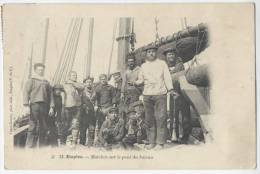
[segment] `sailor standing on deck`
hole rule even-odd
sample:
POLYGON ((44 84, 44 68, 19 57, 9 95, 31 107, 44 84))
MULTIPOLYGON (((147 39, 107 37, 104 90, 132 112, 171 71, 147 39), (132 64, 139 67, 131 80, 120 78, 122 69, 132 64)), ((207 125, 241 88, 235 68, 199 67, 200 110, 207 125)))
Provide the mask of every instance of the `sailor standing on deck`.
POLYGON ((53 114, 53 106, 54 106, 52 93, 52 89, 49 83, 44 77, 44 75, 45 65, 41 63, 36 63, 34 66, 35 75, 30 79, 27 81, 23 94, 23 104, 25 107, 27 113, 30 114, 29 126, 27 134, 26 147, 28 148, 32 148, 36 146, 37 142, 38 140, 39 142, 39 147, 45 146, 46 144, 46 135, 48 128, 46 121, 48 114, 53 114))
POLYGON ((167 64, 162 60, 158 59, 156 56, 157 47, 152 45, 145 48, 147 57, 146 58, 146 62, 142 64, 141 69, 138 76, 138 80, 132 83, 135 85, 139 85, 144 84, 143 96, 143 100, 145 109, 145 121, 147 128, 147 133, 149 144, 145 147, 148 149, 154 148, 159 150, 163 148, 166 141, 167 129, 167 92, 173 93, 173 89, 172 80, 167 64))
POLYGON ((115 91, 115 99, 117 106, 121 103, 121 97, 120 99, 121 93, 122 83, 122 79, 121 72, 118 70, 114 72, 110 75, 112 76, 114 81, 114 86, 113 84, 115 91))
POLYGON ((53 94, 54 106, 54 110, 53 115, 49 115, 47 122, 49 130, 48 133, 48 143, 52 146, 57 146, 61 144, 62 128, 63 120, 62 120, 63 118, 61 112, 62 114, 62 95, 63 89, 62 85, 58 84, 55 84, 53 87, 53 94))
MULTIPOLYGON (((138 75, 140 70, 140 67, 136 65, 136 59, 134 54, 128 54, 127 59, 127 64, 128 68, 127 69, 123 75, 123 79, 121 91, 121 101, 123 101, 126 105, 130 106, 133 103, 139 100, 139 98, 142 92, 142 89, 139 87, 131 85, 138 79, 138 75)), ((129 108, 130 110, 133 108, 129 108)))
MULTIPOLYGON (((189 104, 181 94, 181 90, 178 78, 177 76, 173 78, 173 84, 175 92, 179 95, 172 96, 168 96, 170 97, 169 103, 170 109, 169 107, 170 114, 169 112, 170 120, 170 135, 172 140, 176 141, 176 140, 173 139, 175 135, 172 135, 173 131, 173 128, 175 128, 175 132, 176 134, 177 142, 182 143, 187 143, 189 135, 191 131, 190 116, 190 106, 189 104), (181 138, 180 134, 180 130, 183 130, 183 135, 181 138)), ((174 75, 179 72, 185 70, 183 62, 181 58, 177 56, 177 52, 176 49, 172 48, 168 48, 163 53, 166 57, 167 63, 169 67, 171 75, 175 76, 174 75)))
POLYGON ((112 105, 116 105, 116 95, 115 88, 112 86, 108 84, 108 79, 107 75, 103 74, 102 73, 99 77, 99 83, 96 87, 93 95, 92 100, 95 101, 95 106, 97 123, 97 127, 96 134, 98 134, 99 130, 101 127, 106 118, 106 116, 110 108, 114 106, 112 105))
POLYGON ((65 140, 70 133, 71 133, 72 137, 72 142, 71 144, 74 148, 77 143, 79 132, 80 114, 82 101, 81 100, 81 96, 84 89, 84 84, 80 83, 77 82, 77 74, 75 71, 71 71, 69 75, 69 80, 66 81, 63 86, 65 94, 64 101, 64 108, 65 114, 64 114, 66 122, 65 124, 66 128, 66 129, 64 137, 65 140))
POLYGON ((90 77, 86 77, 88 78, 84 79, 85 88, 82 95, 82 108, 81 112, 80 131, 80 144, 85 145, 86 143, 86 132, 88 129, 88 139, 87 146, 89 147, 93 146, 95 134, 96 119, 95 114, 94 108, 94 104, 92 100, 92 97, 94 89, 93 84, 94 78, 90 77))

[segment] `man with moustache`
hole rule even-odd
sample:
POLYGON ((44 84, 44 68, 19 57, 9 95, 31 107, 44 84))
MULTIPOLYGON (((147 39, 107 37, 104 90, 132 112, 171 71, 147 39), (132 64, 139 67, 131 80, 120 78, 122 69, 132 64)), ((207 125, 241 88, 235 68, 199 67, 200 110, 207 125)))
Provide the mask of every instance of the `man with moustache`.
POLYGON ((167 65, 164 61, 157 58, 156 53, 158 48, 153 45, 149 45, 143 50, 146 51, 146 62, 142 64, 141 69, 138 76, 138 80, 132 83, 136 86, 140 85, 144 85, 143 95, 143 99, 145 111, 145 122, 147 130, 147 135, 149 143, 146 147, 148 149, 152 149, 154 148, 158 150, 163 149, 166 142, 167 130, 167 93, 171 93, 174 94, 173 90, 172 79, 167 65))

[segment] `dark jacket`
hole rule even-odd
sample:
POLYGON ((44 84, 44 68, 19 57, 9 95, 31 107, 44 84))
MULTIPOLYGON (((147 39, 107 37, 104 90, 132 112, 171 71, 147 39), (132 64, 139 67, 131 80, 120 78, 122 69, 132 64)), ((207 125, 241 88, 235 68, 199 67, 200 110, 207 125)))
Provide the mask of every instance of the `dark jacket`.
POLYGON ((61 117, 62 107, 62 96, 58 95, 59 96, 55 95, 53 96, 54 100, 54 113, 55 111, 54 115, 55 114, 58 121, 61 121, 61 117))
MULTIPOLYGON (((178 60, 177 58, 176 64, 173 66, 169 66, 169 68, 171 75, 172 75, 178 72, 185 70, 184 64, 183 63, 180 57, 178 60)), ((177 78, 173 78, 173 87, 176 92, 179 93, 181 92, 179 81, 179 79, 177 78)))
POLYGON ((114 104, 116 104, 116 91, 114 87, 108 84, 104 85, 100 84, 95 88, 94 96, 93 94, 92 100, 96 101, 98 106, 106 108, 112 106, 114 104))

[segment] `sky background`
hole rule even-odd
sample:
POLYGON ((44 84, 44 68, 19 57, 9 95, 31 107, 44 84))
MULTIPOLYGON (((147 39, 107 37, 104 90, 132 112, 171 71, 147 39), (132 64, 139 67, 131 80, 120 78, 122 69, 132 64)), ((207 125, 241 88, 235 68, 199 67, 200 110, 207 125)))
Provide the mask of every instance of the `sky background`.
MULTIPOLYGON (((12 38, 18 39, 19 43, 14 45, 12 51, 6 51, 6 54, 10 54, 16 61, 13 63, 14 67, 20 67, 18 68, 14 68, 14 86, 19 86, 19 89, 14 89, 15 96, 18 96, 18 100, 14 101, 16 107, 21 106, 22 96, 22 87, 25 81, 24 80, 28 73, 28 60, 31 54, 32 46, 33 44, 33 64, 41 61, 42 54, 43 52, 45 32, 45 26, 46 18, 35 18, 32 15, 25 20, 19 20, 15 19, 6 21, 6 24, 10 27, 15 28, 12 38)), ((118 18, 114 18, 94 17, 94 28, 92 54, 91 75, 97 80, 98 75, 102 73, 107 73, 112 44, 113 26, 117 21, 116 38, 118 35, 118 18)), ((46 68, 45 77, 49 80, 51 80, 57 67, 65 41, 71 19, 69 18, 66 19, 54 16, 49 18, 49 26, 47 47, 46 56, 46 68)), ((135 18, 135 24, 136 41, 135 49, 154 41, 155 39, 155 17, 143 17, 141 18, 135 18)), ((83 81, 84 61, 87 53, 88 43, 88 32, 90 19, 86 17, 84 19, 82 28, 79 39, 78 49, 76 53, 76 57, 73 68, 78 74, 78 81, 83 81)), ((186 16, 170 16, 168 17, 159 18, 158 28, 159 36, 165 36, 170 35, 182 29, 181 19, 186 16)), ((117 62, 117 51, 118 43, 115 41, 114 49, 112 55, 111 73, 116 70, 117 62)), ((205 21, 202 19, 194 18, 191 16, 187 18, 188 25, 193 26, 205 21)), ((16 41, 9 41, 14 43, 16 41)))
MULTIPOLYGON (((93 41, 92 54, 91 75, 96 78, 99 74, 107 72, 112 45, 113 25, 117 22, 116 36, 118 36, 118 18, 108 19, 104 20, 103 18, 94 18, 94 28, 93 41)), ((51 79, 56 69, 65 41, 67 33, 69 27, 70 19, 59 23, 59 19, 50 18, 46 57, 46 78, 51 79)), ((33 63, 42 61, 41 60, 43 50, 45 30, 45 20, 35 22, 33 27, 29 26, 25 30, 24 37, 26 37, 27 31, 33 38, 26 40, 26 48, 23 55, 20 60, 25 68, 22 69, 26 70, 25 64, 31 53, 31 45, 34 44, 33 59, 33 63), (34 32, 34 37, 30 34, 34 32), (31 30, 32 27, 34 31, 31 30)), ((135 30, 137 43, 135 47, 137 48, 155 40, 155 23, 153 17, 146 19, 135 19, 135 30)), ((84 18, 82 29, 80 35, 79 43, 73 68, 73 70, 78 71, 79 81, 82 81, 83 76, 84 60, 87 54, 88 40, 88 36, 89 18, 84 18)), ((167 36, 182 29, 180 18, 165 18, 161 19, 159 18, 158 30, 160 36, 167 36)), ((112 72, 116 70, 117 56, 117 50, 118 44, 115 40, 114 45, 114 49, 112 55, 112 61, 111 70, 112 72)), ((190 21, 188 18, 188 25, 196 25, 202 21, 190 21)))

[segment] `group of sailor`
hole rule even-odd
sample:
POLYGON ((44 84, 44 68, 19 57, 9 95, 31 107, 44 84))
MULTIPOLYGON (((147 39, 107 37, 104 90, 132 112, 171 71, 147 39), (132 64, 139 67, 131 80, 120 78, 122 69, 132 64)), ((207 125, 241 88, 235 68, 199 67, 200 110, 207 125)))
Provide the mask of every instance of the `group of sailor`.
POLYGON ((186 143, 191 130, 189 105, 182 95, 179 82, 171 77, 176 73, 185 69, 182 60, 177 55, 175 50, 171 48, 164 51, 166 57, 166 61, 159 59, 156 54, 158 48, 152 45, 145 48, 146 58, 143 64, 138 67, 135 56, 132 52, 127 55, 127 68, 123 73, 119 72, 115 72, 110 76, 102 73, 99 77, 99 81, 94 83, 94 78, 90 77, 84 78, 83 83, 77 82, 77 72, 71 71, 67 80, 62 84, 54 84, 52 87, 49 82, 44 78, 45 65, 37 62, 34 66, 35 75, 27 81, 24 91, 24 99, 23 103, 26 113, 30 116, 26 142, 26 148, 50 146, 62 146, 69 145, 74 148, 80 145, 91 147, 98 147, 109 149, 119 147, 119 148, 132 149, 135 144, 145 144, 145 149, 163 149, 167 141, 173 140, 177 143, 186 143), (109 85, 109 78, 113 78, 115 85, 109 85), (180 126, 183 130, 182 136, 179 134, 180 126), (178 139, 173 139, 174 135, 178 139))

